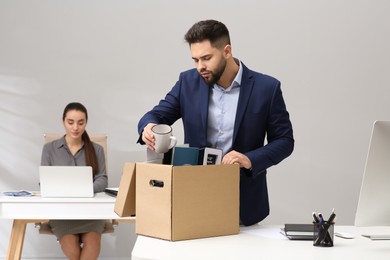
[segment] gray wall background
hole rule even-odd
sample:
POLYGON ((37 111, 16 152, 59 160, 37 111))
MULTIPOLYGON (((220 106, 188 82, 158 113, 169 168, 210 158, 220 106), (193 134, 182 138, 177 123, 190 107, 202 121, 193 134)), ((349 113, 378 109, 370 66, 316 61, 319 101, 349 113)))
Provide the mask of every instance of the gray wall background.
MULTIPOLYGON (((63 132, 61 117, 64 106, 70 101, 79 101, 85 104, 89 111, 88 133, 107 133, 109 140, 108 169, 110 186, 118 186, 124 162, 145 160, 145 148, 136 144, 138 119, 164 96, 176 81, 179 73, 193 66, 188 46, 183 39, 184 34, 192 24, 200 20, 212 18, 223 21, 230 29, 234 54, 250 68, 277 77, 282 83, 282 88, 294 129, 296 147, 292 156, 269 170, 268 178, 271 206, 271 214, 264 224, 282 224, 288 222, 309 222, 313 211, 322 212, 326 217, 334 207, 338 215, 338 224, 349 225, 353 223, 373 121, 389 119, 390 20, 389 15, 390 2, 383 0, 332 0, 326 1, 298 0, 184 1, 180 0, 108 1, 99 0, 43 1, 0 0, 0 190, 23 189, 38 190, 38 168, 44 132, 63 132)), ((133 224, 121 224, 113 235, 104 235, 103 242, 102 259, 128 259, 136 237, 133 224)), ((42 236, 30 225, 27 231, 23 255, 25 259, 52 259, 63 256, 53 236, 42 236)), ((12 221, 0 219, 0 259, 5 257, 12 221)), ((181 122, 174 125, 174 134, 183 142, 181 122)))

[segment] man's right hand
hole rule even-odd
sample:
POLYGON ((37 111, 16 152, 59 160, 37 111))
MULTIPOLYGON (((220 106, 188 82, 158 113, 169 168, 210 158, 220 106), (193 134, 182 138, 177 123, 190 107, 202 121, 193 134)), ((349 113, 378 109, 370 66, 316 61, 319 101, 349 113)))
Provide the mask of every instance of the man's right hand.
POLYGON ((155 138, 151 129, 152 129, 153 126, 157 124, 153 123, 148 123, 143 130, 142 135, 142 139, 149 149, 154 150, 155 140, 155 138))

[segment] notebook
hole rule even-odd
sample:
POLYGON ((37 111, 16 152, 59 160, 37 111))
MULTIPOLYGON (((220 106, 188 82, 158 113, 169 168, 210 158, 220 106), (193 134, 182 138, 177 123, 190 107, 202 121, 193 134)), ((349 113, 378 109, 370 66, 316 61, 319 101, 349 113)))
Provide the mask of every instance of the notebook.
POLYGON ((288 239, 293 240, 313 240, 314 228, 313 224, 285 224, 285 227, 281 229, 283 235, 284 234, 288 239))
POLYGON ((76 198, 92 197, 94 196, 93 187, 93 174, 92 167, 88 166, 40 166, 39 169, 40 187, 41 195, 42 197, 61 198, 78 197, 76 198))
POLYGON ((112 196, 116 197, 119 189, 118 187, 113 187, 111 188, 105 188, 105 193, 112 196))

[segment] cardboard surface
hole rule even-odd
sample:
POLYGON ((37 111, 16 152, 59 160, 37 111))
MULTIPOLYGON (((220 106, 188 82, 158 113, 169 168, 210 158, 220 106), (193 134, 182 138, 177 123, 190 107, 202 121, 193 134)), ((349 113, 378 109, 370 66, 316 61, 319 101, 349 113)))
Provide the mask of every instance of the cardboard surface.
POLYGON ((137 213, 136 228, 136 233, 139 234, 173 241, 235 234, 239 233, 239 165, 181 166, 136 163, 136 209, 137 213))
POLYGON ((139 176, 136 180, 136 210, 140 217, 137 214, 136 227, 136 233, 141 234, 147 234, 148 236, 159 237, 166 239, 170 239, 171 223, 170 219, 171 217, 171 171, 172 167, 171 165, 149 164, 137 163, 136 167, 136 171, 139 176), (153 184, 153 181, 163 183, 163 188, 153 184))
POLYGON ((123 170, 119 187, 117 197, 115 203, 114 210, 119 216, 124 217, 134 216, 136 212, 135 201, 136 192, 135 191, 135 179, 136 175, 135 173, 136 163, 125 163, 123 170))

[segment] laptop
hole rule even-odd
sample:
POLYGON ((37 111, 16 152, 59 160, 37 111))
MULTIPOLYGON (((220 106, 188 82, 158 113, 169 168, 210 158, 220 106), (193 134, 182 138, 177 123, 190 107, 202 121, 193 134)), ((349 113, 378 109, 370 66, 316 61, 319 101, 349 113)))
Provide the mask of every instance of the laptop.
POLYGON ((93 174, 92 167, 88 166, 40 166, 39 169, 40 186, 41 196, 48 198, 85 198, 94 196, 93 187, 93 174))

